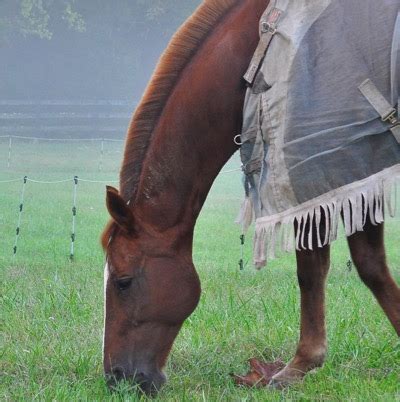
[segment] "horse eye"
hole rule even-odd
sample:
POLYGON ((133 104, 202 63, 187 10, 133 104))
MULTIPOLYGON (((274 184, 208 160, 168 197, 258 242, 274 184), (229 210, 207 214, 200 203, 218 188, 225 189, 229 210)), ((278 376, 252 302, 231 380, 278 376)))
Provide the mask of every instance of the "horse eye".
POLYGON ((122 291, 126 290, 131 286, 132 282, 132 278, 124 278, 122 279, 116 281, 116 282, 118 289, 122 291))

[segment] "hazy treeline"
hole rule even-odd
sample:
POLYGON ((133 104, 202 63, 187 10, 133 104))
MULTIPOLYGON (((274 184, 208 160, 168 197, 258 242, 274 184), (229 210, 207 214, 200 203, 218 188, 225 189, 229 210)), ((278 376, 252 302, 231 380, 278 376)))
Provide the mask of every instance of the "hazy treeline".
POLYGON ((1 0, 0 8, 0 99, 136 99, 140 96, 160 53, 166 45, 171 35, 190 13, 200 4, 199 0, 1 0))

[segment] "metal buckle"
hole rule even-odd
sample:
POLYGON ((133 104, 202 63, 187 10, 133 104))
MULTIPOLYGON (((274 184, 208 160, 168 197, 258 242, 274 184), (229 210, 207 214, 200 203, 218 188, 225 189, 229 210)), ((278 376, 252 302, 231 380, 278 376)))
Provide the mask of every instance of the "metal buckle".
POLYGON ((400 124, 398 121, 397 114, 397 110, 395 109, 393 109, 387 116, 382 118, 383 123, 384 122, 388 122, 394 126, 400 124))
POLYGON ((395 123, 391 123, 393 124, 391 128, 390 129, 390 130, 394 130, 398 128, 399 126, 400 128, 400 121, 396 121, 395 123))
POLYGON ((262 21, 264 22, 261 22, 261 32, 264 33, 269 33, 272 35, 273 35, 277 32, 277 28, 276 25, 270 23, 266 21, 262 21))

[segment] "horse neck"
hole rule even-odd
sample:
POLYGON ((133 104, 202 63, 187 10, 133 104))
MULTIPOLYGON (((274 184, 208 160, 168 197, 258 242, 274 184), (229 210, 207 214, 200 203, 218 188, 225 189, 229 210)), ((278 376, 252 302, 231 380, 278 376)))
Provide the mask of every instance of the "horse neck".
POLYGON ((134 208, 135 213, 140 219, 161 233, 179 226, 184 233, 193 232, 194 225, 213 182, 223 166, 236 150, 233 137, 240 132, 242 120, 242 109, 246 90, 242 77, 248 65, 258 41, 258 21, 268 2, 264 0, 248 0, 239 3, 214 29, 182 73, 180 79, 169 97, 157 124, 143 166, 134 208))

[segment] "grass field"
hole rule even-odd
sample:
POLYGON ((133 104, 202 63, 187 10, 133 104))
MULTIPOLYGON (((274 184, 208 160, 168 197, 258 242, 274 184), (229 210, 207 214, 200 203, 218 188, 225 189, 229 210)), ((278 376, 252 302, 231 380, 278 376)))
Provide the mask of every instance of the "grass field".
MULTIPOLYGON (((244 390, 233 386, 229 372, 244 373, 247 369, 246 360, 250 357, 290 360, 295 350, 299 324, 299 302, 294 255, 287 255, 270 263, 269 268, 257 273, 249 263, 244 272, 239 272, 239 230, 233 222, 242 197, 240 173, 221 174, 211 192, 196 229, 194 259, 202 280, 203 294, 199 307, 186 323, 176 342, 167 367, 169 382, 157 398, 161 401, 250 401, 310 400, 400 401, 400 341, 369 292, 360 282, 355 271, 347 269, 348 253, 343 235, 333 246, 332 267, 327 288, 327 322, 330 348, 326 366, 306 378, 304 382, 282 392, 265 389, 244 390)), ((97 239, 108 218, 104 206, 104 183, 79 183, 76 257, 73 263, 68 260, 73 187, 72 183, 48 185, 28 182, 17 257, 12 258, 21 182, 0 184, 0 302, 0 367, 1 375, 0 401, 31 400, 83 401, 88 400, 138 400, 126 385, 113 394, 109 393, 102 378, 103 275, 104 258, 97 239)), ((4 140, 0 145, 0 181, 29 175, 31 179, 60 180, 76 175, 87 179, 113 180, 117 177, 121 144, 107 144, 103 170, 99 172, 99 151, 96 144, 62 145, 43 143, 22 143, 15 146, 10 172, 6 168, 7 144, 4 140)), ((387 222, 387 245, 390 263, 397 279, 400 283, 400 217, 387 222)), ((251 240, 246 246, 246 260, 251 261, 251 240)), ((238 168, 238 159, 234 158, 225 169, 238 168)))

